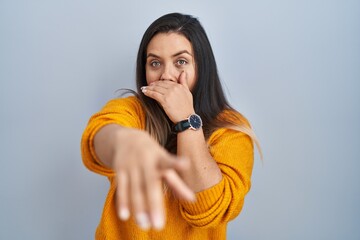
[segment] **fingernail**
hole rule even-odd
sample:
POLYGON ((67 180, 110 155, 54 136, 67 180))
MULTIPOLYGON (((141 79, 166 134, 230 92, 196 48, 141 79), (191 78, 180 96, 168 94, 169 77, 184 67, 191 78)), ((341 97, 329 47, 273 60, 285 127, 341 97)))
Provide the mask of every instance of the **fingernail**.
POLYGON ((141 229, 145 230, 149 229, 150 225, 149 219, 147 215, 148 214, 142 213, 140 213, 136 215, 136 219, 137 223, 141 229))
POLYGON ((120 211, 119 216, 121 220, 125 221, 129 219, 130 215, 130 213, 128 209, 126 208, 121 208, 120 211))
POLYGON ((143 86, 140 88, 143 93, 147 92, 146 91, 146 86, 143 86))
POLYGON ((164 221, 163 217, 159 216, 161 215, 156 214, 154 217, 154 228, 158 230, 161 230, 164 226, 164 221))

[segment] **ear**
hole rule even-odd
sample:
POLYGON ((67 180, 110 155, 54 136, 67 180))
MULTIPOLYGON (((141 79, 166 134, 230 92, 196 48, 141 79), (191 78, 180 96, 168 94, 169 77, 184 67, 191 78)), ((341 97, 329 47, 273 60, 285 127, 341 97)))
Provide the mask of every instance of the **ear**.
POLYGON ((185 71, 182 71, 179 77, 179 83, 184 86, 188 89, 189 89, 187 81, 187 75, 185 71))

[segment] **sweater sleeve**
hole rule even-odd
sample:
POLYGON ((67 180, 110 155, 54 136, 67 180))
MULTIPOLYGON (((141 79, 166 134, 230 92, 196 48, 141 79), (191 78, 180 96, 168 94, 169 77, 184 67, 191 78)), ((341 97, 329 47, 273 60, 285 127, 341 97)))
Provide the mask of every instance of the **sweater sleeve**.
POLYGON ((145 116, 143 110, 139 101, 134 97, 128 97, 126 98, 114 99, 110 101, 97 113, 92 116, 89 121, 83 133, 81 143, 81 147, 82 159, 85 166, 90 170, 96 173, 109 177, 114 176, 114 172, 110 169, 105 167, 98 158, 95 152, 93 141, 96 134, 102 127, 108 124, 118 124, 122 126, 131 128, 144 129, 145 116))
POLYGON ((243 206, 246 193, 249 191, 251 184, 251 177, 253 165, 253 144, 251 139, 246 134, 233 130, 223 128, 218 130, 213 133, 209 140, 210 152, 212 156, 216 161, 222 173, 223 177, 219 183, 212 187, 196 194, 197 201, 194 203, 184 201, 180 201, 180 210, 182 215, 192 226, 199 227, 214 227, 227 222, 235 218, 240 212, 243 206))

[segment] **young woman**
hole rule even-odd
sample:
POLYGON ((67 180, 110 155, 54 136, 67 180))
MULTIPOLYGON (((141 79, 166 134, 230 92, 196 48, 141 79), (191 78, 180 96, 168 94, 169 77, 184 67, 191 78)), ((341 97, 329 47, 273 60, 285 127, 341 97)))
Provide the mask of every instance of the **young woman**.
POLYGON ((110 182, 110 189, 105 203, 101 220, 96 232, 96 239, 226 239, 226 224, 238 215, 244 205, 244 198, 250 187, 250 181, 253 165, 253 143, 256 139, 246 119, 228 104, 221 86, 213 53, 205 32, 198 20, 191 16, 175 13, 162 16, 150 25, 143 37, 138 51, 136 76, 137 90, 133 96, 111 100, 97 113, 91 117, 82 137, 82 155, 84 164, 92 171, 107 176, 110 182))

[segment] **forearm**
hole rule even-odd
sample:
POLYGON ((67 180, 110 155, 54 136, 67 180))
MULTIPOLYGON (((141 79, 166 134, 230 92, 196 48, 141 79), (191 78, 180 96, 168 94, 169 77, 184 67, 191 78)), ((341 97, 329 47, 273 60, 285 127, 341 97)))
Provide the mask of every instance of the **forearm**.
POLYGON ((216 162, 212 157, 208 149, 203 133, 202 129, 197 130, 199 131, 187 130, 178 134, 177 141, 177 151, 179 156, 185 156, 190 159, 191 165, 188 171, 181 174, 184 180, 190 187, 194 192, 199 192, 209 188, 215 185, 221 181, 222 177, 221 171, 216 162))

